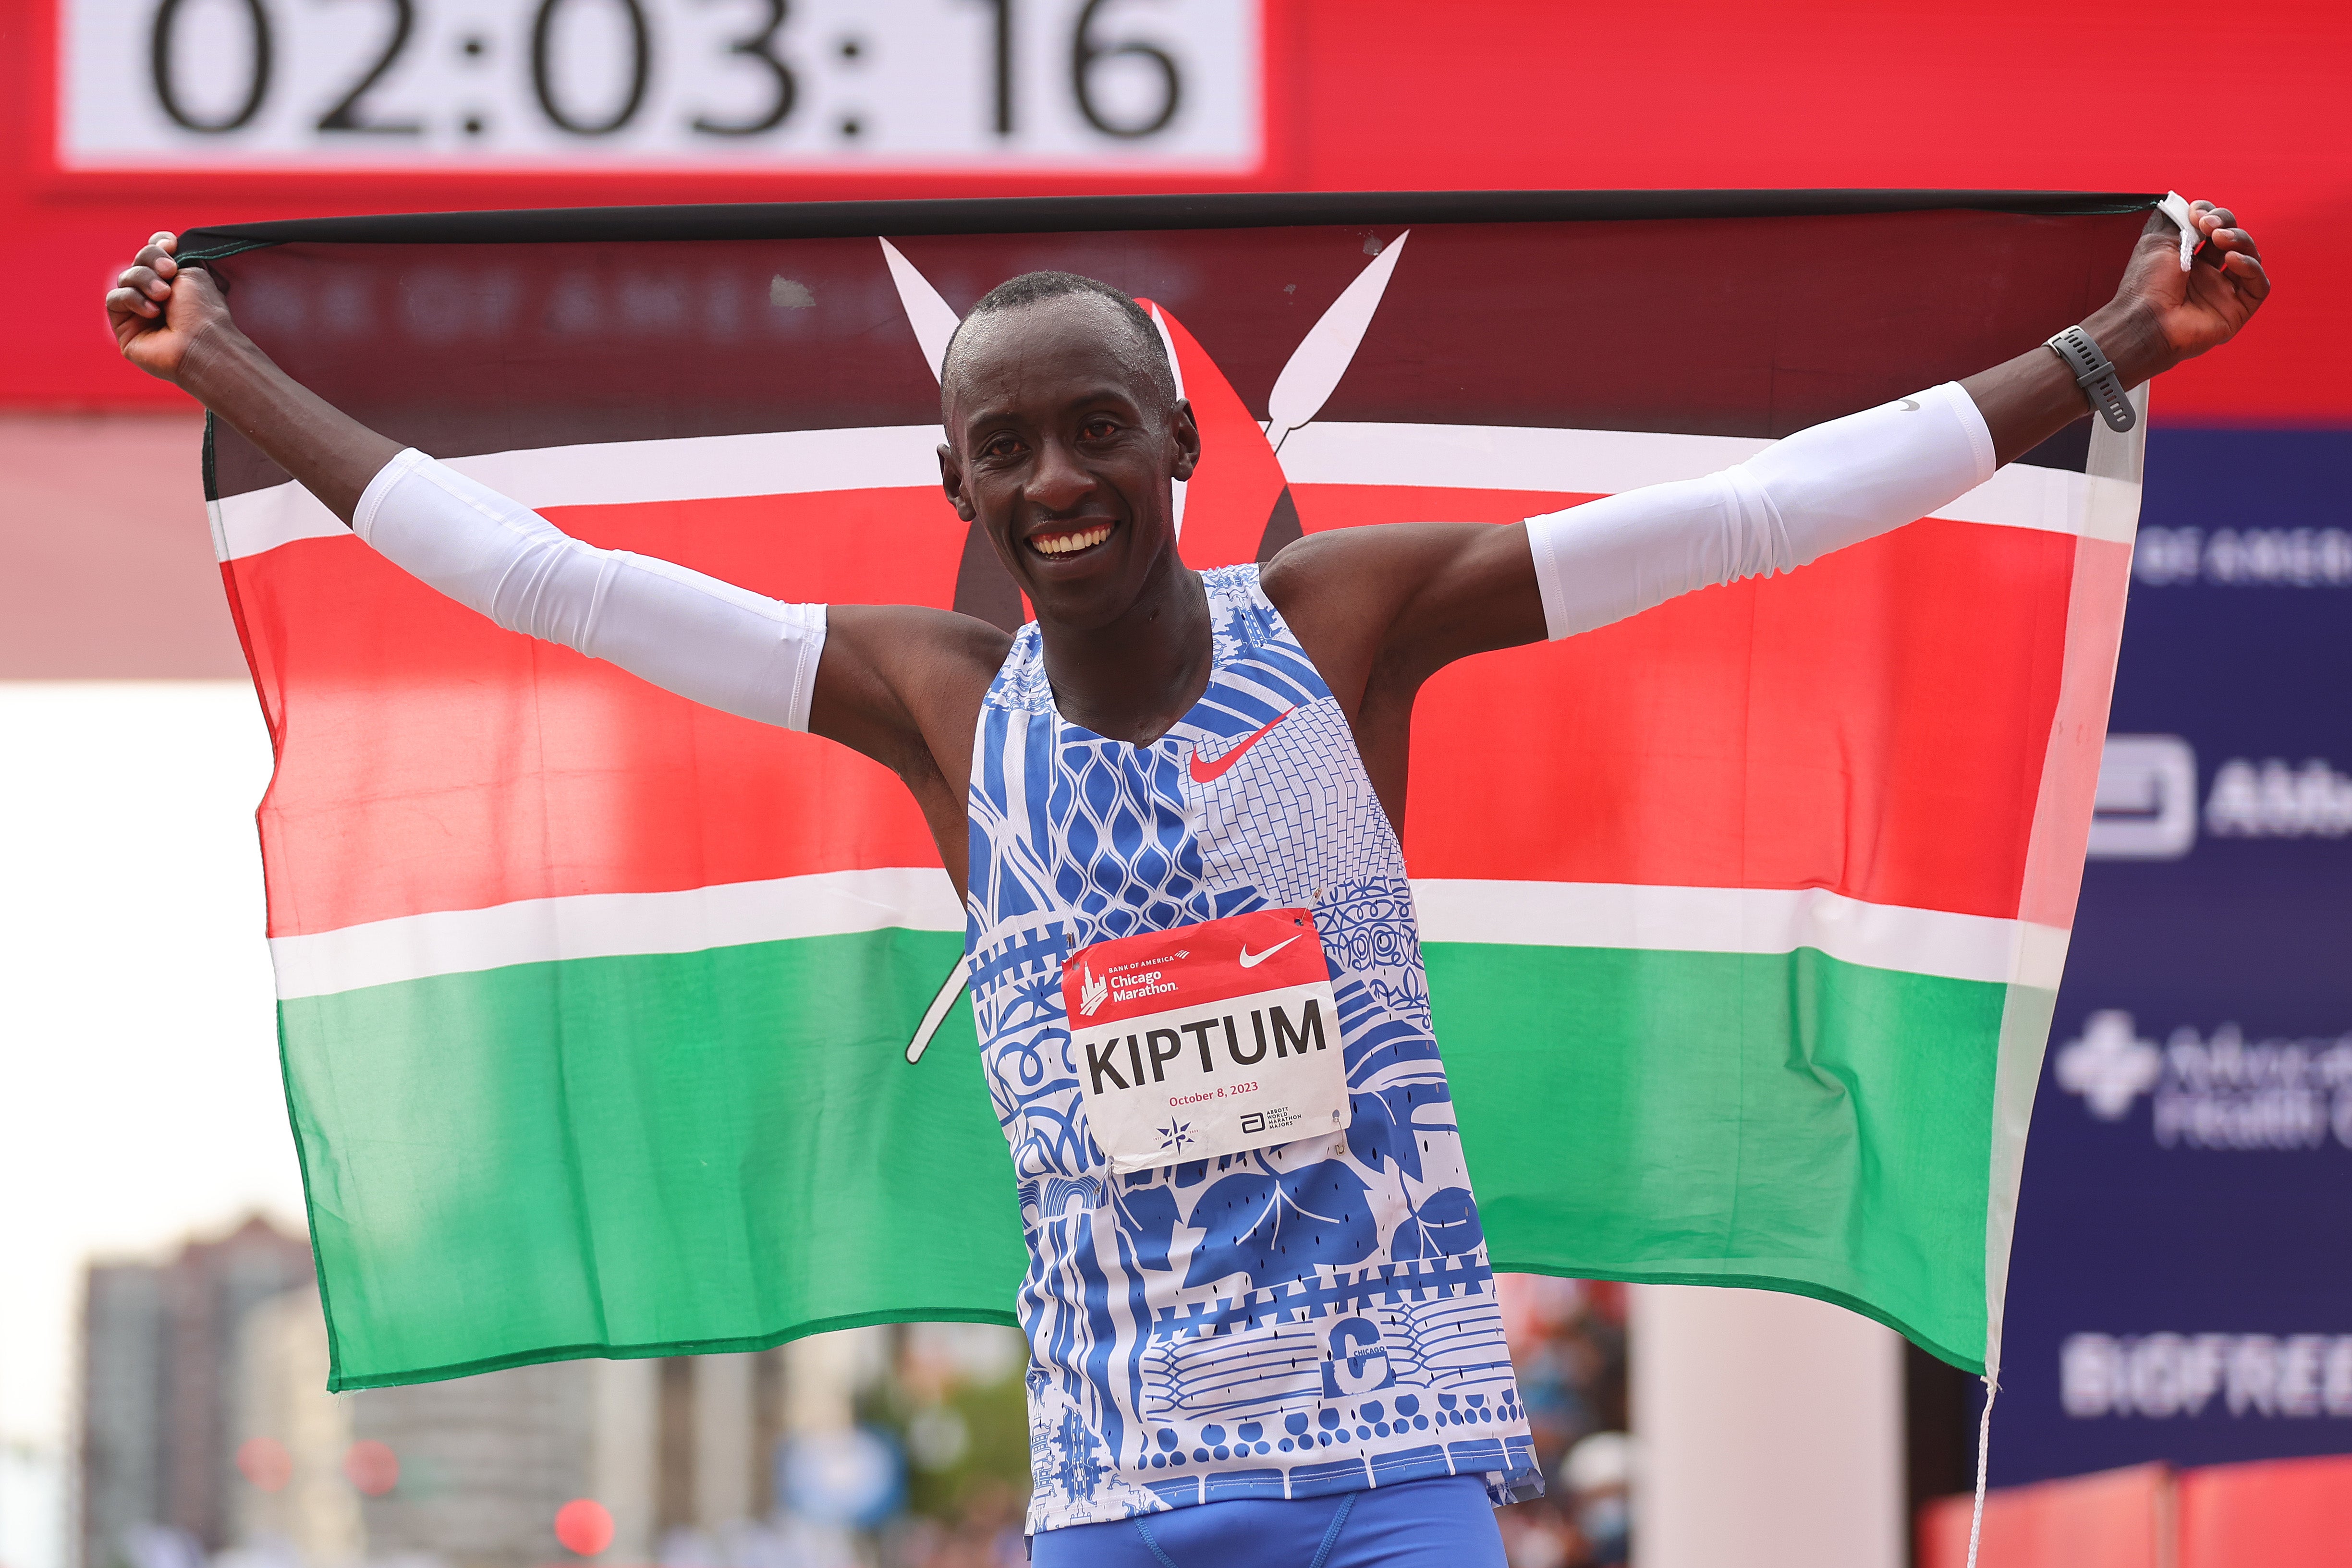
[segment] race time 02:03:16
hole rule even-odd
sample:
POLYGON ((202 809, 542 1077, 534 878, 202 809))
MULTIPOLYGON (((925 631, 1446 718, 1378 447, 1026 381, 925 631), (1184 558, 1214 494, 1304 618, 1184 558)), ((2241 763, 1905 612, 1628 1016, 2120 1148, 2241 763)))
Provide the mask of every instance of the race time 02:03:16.
POLYGON ((58 162, 63 168, 435 169, 681 165, 825 169, 966 169, 982 165, 1249 171, 1262 159, 1261 20, 1256 0, 59 0, 62 34, 58 162))

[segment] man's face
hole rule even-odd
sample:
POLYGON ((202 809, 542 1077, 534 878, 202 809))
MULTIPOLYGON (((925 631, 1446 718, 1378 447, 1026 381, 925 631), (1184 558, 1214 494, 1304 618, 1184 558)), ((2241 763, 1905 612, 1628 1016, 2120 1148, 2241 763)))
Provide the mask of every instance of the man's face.
POLYGON ((1188 404, 1169 402, 1149 370, 1149 351, 1117 305, 1080 294, 992 314, 972 321, 958 339, 943 388, 948 441, 940 447, 943 485, 963 518, 979 520, 1043 622, 1085 628, 1108 624, 1135 604, 1155 572, 1178 565, 1170 481, 1191 476, 1200 440, 1188 404))

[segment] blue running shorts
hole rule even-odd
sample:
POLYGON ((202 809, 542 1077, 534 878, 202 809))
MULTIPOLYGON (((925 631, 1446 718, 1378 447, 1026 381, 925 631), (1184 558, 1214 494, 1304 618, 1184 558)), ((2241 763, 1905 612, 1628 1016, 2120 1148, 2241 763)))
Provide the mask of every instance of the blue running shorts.
POLYGON ((1044 1531, 1031 1540, 1032 1568, 1505 1568, 1507 1557, 1482 1479, 1456 1476, 1308 1499, 1229 1500, 1190 1506, 1128 1521, 1099 1522, 1044 1531))

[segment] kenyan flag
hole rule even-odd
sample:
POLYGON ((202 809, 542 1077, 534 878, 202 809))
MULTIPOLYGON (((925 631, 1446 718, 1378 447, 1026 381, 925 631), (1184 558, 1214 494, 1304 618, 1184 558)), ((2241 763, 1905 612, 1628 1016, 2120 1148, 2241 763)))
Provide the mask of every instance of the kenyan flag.
MULTIPOLYGON (((1181 549, 1196 568, 1265 558, 1301 533, 1412 519, 1506 521, 1734 463, 1790 431, 1985 367, 2080 318, 2112 292, 2146 198, 1810 194, 1237 197, 682 209, 320 221, 191 234, 256 340, 331 401, 605 545, 669 559, 784 600, 950 605, 1012 627, 1024 617, 1013 583, 939 490, 936 363, 958 309, 1011 274, 1046 266, 1097 275, 1150 303, 1206 443, 1181 504, 1181 549)), ((215 541, 278 756, 261 813, 286 1076, 341 1389, 561 1357, 752 1348, 822 1329, 899 1318, 1007 1321, 1024 1258, 1008 1166, 957 988, 963 918, 915 808, 888 772, 837 746, 692 706, 608 666, 497 630, 378 559, 226 427, 207 449, 215 541)), ((1420 698, 1406 837, 1441 1038, 1498 1269, 1775 1287, 1849 1304, 1972 1371, 1993 1363, 2025 1124, 2074 913, 2138 505, 2138 442, 2081 424, 1941 513, 1782 579, 1705 591, 1587 636, 1456 664, 1420 698)))

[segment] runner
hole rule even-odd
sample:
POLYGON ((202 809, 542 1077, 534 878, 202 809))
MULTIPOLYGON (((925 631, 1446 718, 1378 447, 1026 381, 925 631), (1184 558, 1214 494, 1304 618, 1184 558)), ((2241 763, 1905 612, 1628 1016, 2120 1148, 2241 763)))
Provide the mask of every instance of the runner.
POLYGON ((531 512, 346 417, 288 377, 236 329, 218 290, 156 235, 107 299, 123 355, 199 398, 396 564, 508 628, 567 644, 698 702, 836 739, 895 769, 919 801, 968 913, 967 967, 987 1079, 1011 1146, 1030 1262, 1017 1310, 1029 1340, 1034 1558, 1044 1563, 1500 1564, 1490 1506, 1541 1491, 1436 1045, 1401 843, 1411 710, 1422 682, 1457 658, 1604 625, 1688 590, 1792 568, 1938 509, 2093 407, 2127 422, 2120 392, 2233 337, 2270 290, 2253 244, 2229 212, 2196 204, 2196 266, 2167 217, 2152 214, 2116 299, 2069 333, 1980 374, 1803 432, 1717 476, 1627 493, 1515 526, 1411 524, 1311 535, 1265 565, 1193 573, 1178 556, 1171 487, 1202 460, 1200 437, 1150 319, 1109 286, 1059 272, 1016 277, 982 298, 960 328, 942 371, 941 482, 959 516, 982 522, 1038 618, 1016 633, 933 608, 786 605, 670 565, 572 541, 531 512))

